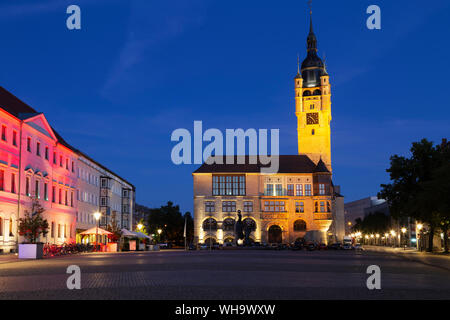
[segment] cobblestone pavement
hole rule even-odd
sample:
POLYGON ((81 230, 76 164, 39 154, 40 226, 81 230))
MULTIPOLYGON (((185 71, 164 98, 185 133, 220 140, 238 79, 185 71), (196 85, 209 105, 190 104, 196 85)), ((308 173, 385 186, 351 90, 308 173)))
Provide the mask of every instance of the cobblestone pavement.
POLYGON ((25 261, 0 264, 0 299, 450 299, 450 271, 419 262, 405 259, 400 256, 385 252, 325 251, 268 251, 264 250, 196 251, 173 251, 156 252, 98 253, 59 257, 36 261, 25 261), (366 267, 376 264, 381 268, 381 290, 368 290, 366 286, 366 267), (69 290, 66 286, 67 277, 66 268, 70 265, 78 265, 81 269, 81 290, 69 290))

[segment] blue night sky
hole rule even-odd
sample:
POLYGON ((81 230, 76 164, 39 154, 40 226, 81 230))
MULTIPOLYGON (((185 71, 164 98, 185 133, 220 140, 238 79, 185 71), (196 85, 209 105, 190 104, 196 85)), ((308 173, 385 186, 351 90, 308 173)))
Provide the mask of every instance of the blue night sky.
MULTIPOLYGON (((228 1, 70 0, 2 0, 0 6, 1 59, 0 85, 43 113, 67 141, 136 185, 138 203, 158 207, 169 200, 181 205, 182 211, 192 211, 192 173, 199 165, 173 165, 169 155, 175 143, 170 141, 171 132, 177 128, 186 128, 193 132, 193 120, 203 120, 203 128, 280 128, 281 154, 296 154, 297 147, 293 81, 297 68, 297 53, 302 60, 306 54, 306 39, 309 23, 307 1, 228 1), (82 14, 82 30, 70 32, 66 27, 66 9, 69 4, 79 4, 82 14)), ((334 181, 341 186, 347 201, 377 194, 380 184, 389 181, 386 172, 391 154, 407 154, 411 143, 425 137, 436 142, 450 135, 450 105, 448 97, 450 2, 446 0, 373 1, 355 0, 348 1, 316 0, 313 5, 313 18, 320 56, 325 54, 332 85, 332 154, 334 181), (371 3, 381 6, 382 30, 366 29, 366 9, 371 3)))

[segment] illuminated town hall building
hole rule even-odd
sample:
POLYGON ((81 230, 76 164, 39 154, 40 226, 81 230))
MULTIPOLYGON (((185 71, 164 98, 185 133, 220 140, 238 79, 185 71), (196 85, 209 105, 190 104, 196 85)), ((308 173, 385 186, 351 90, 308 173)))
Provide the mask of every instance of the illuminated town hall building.
POLYGON ((329 77, 324 63, 317 53, 317 41, 311 20, 309 33, 307 39, 307 55, 299 68, 294 80, 295 92, 295 114, 297 119, 298 155, 279 155, 279 171, 275 174, 261 174, 261 165, 249 163, 247 156, 244 164, 204 164, 193 173, 194 191, 194 235, 196 243, 207 243, 212 242, 222 244, 228 242, 235 243, 235 226, 238 210, 241 211, 243 223, 252 227, 251 240, 258 242, 273 243, 292 243, 300 239, 318 242, 341 241, 344 235, 344 221, 343 198, 339 193, 339 187, 333 185, 332 178, 330 131, 331 113, 331 93, 329 77))

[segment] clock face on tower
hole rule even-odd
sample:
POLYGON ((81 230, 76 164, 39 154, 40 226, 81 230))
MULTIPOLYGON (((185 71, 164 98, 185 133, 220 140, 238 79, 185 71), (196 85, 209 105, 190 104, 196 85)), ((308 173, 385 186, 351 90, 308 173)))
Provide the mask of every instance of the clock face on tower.
POLYGON ((320 123, 319 122, 319 117, 318 113, 307 113, 306 115, 307 125, 316 124, 320 123))

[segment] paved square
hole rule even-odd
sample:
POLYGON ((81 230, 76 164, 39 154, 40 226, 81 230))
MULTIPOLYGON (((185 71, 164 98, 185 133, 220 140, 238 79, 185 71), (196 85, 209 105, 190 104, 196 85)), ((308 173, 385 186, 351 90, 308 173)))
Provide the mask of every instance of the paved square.
POLYGON ((324 251, 275 251, 261 250, 181 251, 174 251, 85 254, 59 257, 37 261, 24 261, 0 264, 0 299, 182 299, 446 299, 450 299, 450 270, 443 267, 437 267, 386 252, 324 251), (381 290, 368 290, 366 286, 366 270, 369 265, 378 265, 381 269, 381 290), (81 269, 81 290, 68 290, 66 286, 67 275, 66 268, 70 265, 78 265, 81 269))

